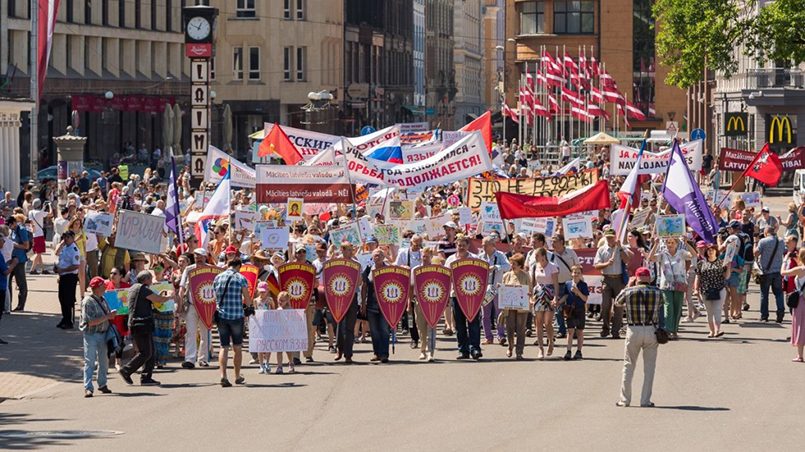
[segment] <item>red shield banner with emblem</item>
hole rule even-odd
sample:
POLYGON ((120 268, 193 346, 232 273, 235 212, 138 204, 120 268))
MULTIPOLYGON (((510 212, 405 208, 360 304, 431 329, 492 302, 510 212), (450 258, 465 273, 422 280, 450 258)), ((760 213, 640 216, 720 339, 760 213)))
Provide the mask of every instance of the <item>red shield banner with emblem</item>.
POLYGON ((361 266, 359 262, 343 259, 333 259, 325 262, 323 271, 324 283, 324 288, 327 304, 336 322, 340 322, 348 310, 353 301, 360 275, 361 266))
POLYGON ((452 281, 457 300, 461 309, 468 321, 473 321, 477 315, 479 310, 482 305, 487 284, 489 269, 488 263, 480 259, 474 258, 457 259, 451 264, 452 276, 452 281))
POLYGON ((278 271, 281 290, 289 293, 291 301, 291 305, 293 309, 306 309, 312 296, 312 292, 315 282, 315 269, 312 265, 305 263, 287 263, 278 267, 278 271))
POLYGON ((410 268, 399 266, 386 266, 379 269, 374 269, 372 275, 373 275, 375 294, 381 311, 391 328, 395 329, 407 307, 410 284, 410 268))
POLYGON ((249 288, 251 296, 254 297, 259 272, 259 268, 252 264, 243 264, 240 270, 240 274, 244 276, 249 284, 249 288))
POLYGON ((208 329, 212 327, 214 315, 216 308, 215 292, 213 286, 214 278, 224 270, 213 266, 199 266, 189 272, 189 281, 190 291, 192 295, 192 301, 200 319, 208 329))
POLYGON ((435 265, 417 267, 414 271, 414 285, 416 289, 416 299, 429 326, 432 328, 436 327, 449 300, 451 284, 451 271, 446 267, 435 265))

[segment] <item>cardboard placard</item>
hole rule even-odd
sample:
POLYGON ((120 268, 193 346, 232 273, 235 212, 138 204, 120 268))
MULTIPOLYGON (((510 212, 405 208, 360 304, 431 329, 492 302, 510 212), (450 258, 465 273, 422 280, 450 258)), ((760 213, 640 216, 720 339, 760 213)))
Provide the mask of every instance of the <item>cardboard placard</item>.
POLYGON ((301 309, 280 309, 278 310, 256 310, 254 315, 249 317, 249 353, 282 352, 307 351, 308 339, 305 310, 301 309))
POLYGON ((523 285, 501 285, 498 289, 498 304, 500 309, 514 309, 520 311, 529 311, 529 300, 528 287, 523 285))
POLYGON ((84 230, 88 233, 94 233, 106 237, 110 236, 112 232, 112 228, 114 221, 114 215, 109 213, 103 212, 91 211, 86 214, 84 222, 84 230))
POLYGON ((127 210, 123 210, 119 213, 116 229, 115 247, 130 250, 140 251, 151 254, 159 254, 162 250, 163 233, 165 222, 165 218, 161 216, 154 216, 142 213, 127 210))
POLYGON ((683 237, 686 232, 686 223, 684 214, 676 214, 674 215, 661 215, 657 216, 655 224, 656 227, 655 232, 657 237, 664 238, 670 238, 683 237))

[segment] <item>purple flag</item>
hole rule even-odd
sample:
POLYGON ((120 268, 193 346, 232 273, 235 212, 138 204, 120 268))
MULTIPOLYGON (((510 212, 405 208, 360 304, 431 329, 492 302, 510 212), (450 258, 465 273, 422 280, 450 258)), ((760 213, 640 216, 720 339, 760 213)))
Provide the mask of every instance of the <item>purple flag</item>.
POLYGON ((183 231, 181 223, 181 217, 180 206, 178 196, 178 191, 175 158, 171 155, 171 170, 169 178, 167 202, 165 212, 167 228, 175 234, 178 238, 180 243, 183 243, 183 231))
POLYGON ((673 146, 663 188, 663 196, 670 206, 678 213, 684 214, 688 225, 705 241, 709 243, 715 243, 718 229, 718 223, 701 190, 692 175, 682 153, 677 140, 675 140, 673 146))

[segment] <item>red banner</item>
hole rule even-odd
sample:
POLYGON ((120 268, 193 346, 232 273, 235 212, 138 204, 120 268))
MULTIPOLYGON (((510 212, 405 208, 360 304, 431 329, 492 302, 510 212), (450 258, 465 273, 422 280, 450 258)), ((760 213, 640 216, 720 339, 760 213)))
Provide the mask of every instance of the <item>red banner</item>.
POLYGON ((495 193, 502 219, 553 217, 560 217, 575 213, 610 208, 610 192, 607 180, 601 180, 594 184, 579 190, 572 192, 560 197, 536 196, 523 195, 499 191, 495 193))
MULTIPOLYGON (((752 151, 748 151, 724 147, 721 150, 719 157, 718 166, 720 170, 727 171, 742 172, 746 171, 750 164, 755 158, 757 154, 752 151)), ((782 165, 783 171, 794 171, 800 169, 805 169, 805 147, 798 147, 780 156, 780 161, 782 165)))
POLYGON ((254 297, 259 272, 259 268, 252 264, 243 264, 240 270, 240 274, 244 276, 249 284, 249 288, 251 296, 254 297))
POLYGON ((121 111, 139 112, 146 113, 159 113, 163 112, 166 104, 172 105, 176 102, 174 97, 143 96, 129 95, 116 95, 111 99, 106 99, 104 96, 91 94, 76 94, 71 96, 71 109, 81 112, 101 112, 108 108, 121 111))
POLYGON ((324 283, 324 288, 327 304, 336 322, 340 322, 348 310, 353 301, 360 275, 361 264, 352 260, 340 259, 334 259, 325 262, 323 271, 324 283))
POLYGON ((410 268, 399 266, 385 266, 385 267, 373 270, 373 274, 375 293, 380 309, 392 330, 395 329, 407 307, 410 284, 410 268))
POLYGON ((216 307, 215 293, 213 287, 214 278, 224 270, 217 267, 203 265, 205 266, 199 266, 189 272, 189 283, 193 304, 197 312, 200 319, 208 329, 212 327, 214 315, 216 307))
POLYGON ((281 290, 289 293, 291 301, 291 305, 293 309, 306 309, 312 296, 312 292, 315 282, 315 269, 312 265, 305 263, 286 263, 278 267, 278 271, 281 290))
POLYGON ((449 300, 451 285, 451 270, 443 266, 431 265, 429 266, 421 266, 414 269, 414 286, 416 289, 416 299, 429 326, 435 329, 441 317, 449 300))
POLYGON ((486 289, 489 271, 489 266, 487 262, 477 258, 466 258, 454 261, 451 265, 452 274, 451 278, 457 300, 461 309, 468 321, 472 321, 477 315, 482 305, 486 289))

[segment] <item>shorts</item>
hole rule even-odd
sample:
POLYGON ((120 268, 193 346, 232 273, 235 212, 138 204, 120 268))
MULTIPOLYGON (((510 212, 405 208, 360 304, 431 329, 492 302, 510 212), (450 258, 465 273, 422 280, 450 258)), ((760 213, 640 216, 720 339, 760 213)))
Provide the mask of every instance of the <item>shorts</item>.
POLYGON ((734 269, 731 271, 730 276, 725 282, 725 285, 728 287, 736 288, 739 286, 740 278, 740 273, 734 269))
POLYGON ((744 267, 741 272, 740 275, 739 283, 737 287, 737 293, 742 295, 747 293, 748 289, 748 285, 750 273, 746 267, 744 267))
POLYGON ((575 314, 566 320, 566 328, 571 329, 584 330, 586 323, 586 318, 584 315, 584 311, 582 310, 582 314, 583 315, 579 316, 575 314))
POLYGON ((33 240, 32 250, 34 254, 42 254, 46 252, 46 245, 44 236, 40 236, 38 237, 34 237, 33 240))
POLYGON ((243 318, 235 320, 231 320, 219 319, 217 324, 221 347, 229 347, 231 341, 232 345, 238 346, 242 345, 243 341, 244 323, 243 318))

